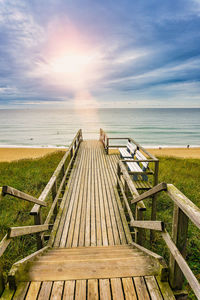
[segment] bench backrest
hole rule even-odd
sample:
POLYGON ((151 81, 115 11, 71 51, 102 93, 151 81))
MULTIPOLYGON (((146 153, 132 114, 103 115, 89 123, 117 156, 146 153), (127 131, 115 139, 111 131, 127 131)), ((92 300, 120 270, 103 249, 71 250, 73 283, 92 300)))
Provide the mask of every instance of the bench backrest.
POLYGON ((127 144, 127 150, 134 158, 135 153, 137 149, 137 146, 132 144, 129 142, 127 144))
MULTIPOLYGON (((147 158, 138 150, 137 150, 135 155, 137 160, 147 160, 147 158)), ((143 170, 146 170, 148 167, 149 162, 141 162, 141 163, 143 166, 143 170)))

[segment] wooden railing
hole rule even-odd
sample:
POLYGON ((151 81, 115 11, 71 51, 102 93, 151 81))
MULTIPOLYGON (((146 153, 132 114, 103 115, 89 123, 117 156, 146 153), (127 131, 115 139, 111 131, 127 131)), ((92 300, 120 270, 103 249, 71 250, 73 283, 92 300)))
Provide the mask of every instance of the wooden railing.
MULTIPOLYGON (((103 129, 100 129, 100 141, 102 141, 105 150, 108 155, 109 153, 109 149, 112 148, 126 147, 126 145, 124 145, 110 144, 110 140, 121 140, 128 141, 133 144, 137 146, 137 149, 143 152, 148 158, 144 160, 141 160, 129 159, 128 162, 135 162, 139 163, 144 161, 147 162, 152 163, 153 167, 153 170, 148 170, 141 173, 143 173, 149 175, 149 174, 153 176, 153 181, 152 183, 154 187, 158 184, 159 164, 159 160, 133 139, 128 137, 117 137, 113 138, 108 136, 103 129)), ((118 168, 118 176, 119 174, 119 169, 123 168, 124 171, 122 176, 127 178, 127 180, 125 180, 125 188, 127 187, 126 186, 131 184, 133 193, 133 189, 135 194, 139 195, 133 183, 130 183, 128 179, 131 176, 128 176, 135 173, 130 171, 126 168, 126 164, 127 160, 126 159, 122 159, 118 168)), ((144 219, 143 218, 143 211, 146 210, 145 206, 143 202, 141 202, 137 204, 136 209, 136 215, 138 220, 144 219)), ((151 198, 152 198, 151 220, 156 220, 156 199, 157 195, 153 194, 151 198)), ((144 233, 144 231, 138 229, 136 232, 137 239, 140 244, 141 244, 143 239, 145 238, 144 233)), ((155 234, 152 230, 150 234, 151 236, 151 242, 153 242, 155 238, 155 234)))
MULTIPOLYGON (((72 166, 79 147, 82 140, 82 132, 83 131, 79 130, 73 140, 70 146, 64 155, 53 174, 49 181, 42 192, 38 199, 14 188, 8 186, 4 186, 0 188, 0 195, 3 199, 6 195, 10 195, 26 201, 34 203, 34 205, 30 213, 34 218, 35 225, 30 226, 14 227, 9 228, 8 232, 0 242, 0 257, 1 257, 14 237, 26 235, 35 233, 37 237, 37 250, 41 249, 44 245, 44 232, 52 229, 52 225, 49 223, 52 217, 56 218, 60 196, 64 192, 67 177, 72 166), (45 221, 42 223, 41 208, 48 206, 46 201, 50 193, 53 201, 45 221)), ((4 287, 2 274, 0 269, 0 295, 4 287)))
MULTIPOLYGON (((79 130, 73 140, 69 148, 63 157, 53 174, 46 186, 42 192, 38 199, 44 202, 46 201, 49 194, 51 193, 53 202, 47 218, 44 223, 46 223, 46 221, 50 219, 53 214, 56 218, 57 210, 57 205, 59 197, 60 194, 65 187, 65 180, 69 171, 72 166, 73 161, 79 147, 80 143, 82 140, 82 130, 79 130), (58 189, 58 183, 59 175, 61 175, 62 180, 59 187, 58 189)), ((34 221, 35 225, 39 225, 43 223, 42 218, 41 212, 41 208, 39 205, 35 204, 32 209, 30 213, 34 217, 34 221)), ((42 248, 43 246, 43 239, 41 235, 37 233, 37 246, 38 250, 42 248)))
POLYGON ((118 189, 122 190, 123 204, 125 206, 129 216, 130 225, 139 231, 136 237, 136 242, 142 244, 143 242, 142 236, 145 237, 144 230, 148 229, 160 232, 162 237, 166 244, 170 252, 170 261, 169 266, 170 274, 169 279, 172 288, 178 290, 182 289, 184 277, 185 277, 198 299, 200 299, 200 285, 198 281, 185 260, 186 254, 187 237, 188 227, 188 220, 192 221, 200 230, 200 209, 192 202, 172 184, 161 183, 155 186, 151 189, 139 195, 123 163, 120 160, 118 167, 118 176, 117 180, 118 184, 118 189), (133 204, 135 207, 135 212, 137 212, 137 205, 145 199, 147 200, 161 192, 161 191, 165 191, 173 202, 174 206, 172 229, 172 239, 164 226, 166 225, 161 221, 153 220, 147 221, 138 219, 137 213, 133 214, 133 204))

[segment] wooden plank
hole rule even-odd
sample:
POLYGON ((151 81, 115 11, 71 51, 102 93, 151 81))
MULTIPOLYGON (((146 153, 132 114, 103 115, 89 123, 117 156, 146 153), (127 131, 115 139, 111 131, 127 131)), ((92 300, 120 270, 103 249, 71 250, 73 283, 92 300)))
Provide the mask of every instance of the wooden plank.
POLYGON ((32 196, 18 190, 9 186, 3 186, 2 188, 2 192, 3 196, 8 195, 10 195, 20 199, 25 200, 29 202, 35 203, 41 206, 47 206, 47 202, 46 204, 45 202, 38 199, 32 196))
POLYGON ((75 285, 75 281, 65 281, 65 283, 63 297, 62 299, 65 300, 72 300, 74 299, 75 285))
POLYGON ((41 283, 42 282, 31 282, 29 288, 25 299, 28 300, 36 300, 38 295, 41 283))
POLYGON ((101 219, 100 212, 100 197, 99 193, 98 178, 97 179, 98 175, 97 168, 98 168, 97 159, 98 151, 96 145, 95 149, 95 153, 94 170, 94 188, 95 200, 94 198, 95 204, 95 212, 96 230, 96 242, 97 246, 101 245, 103 244, 102 239, 101 219))
POLYGON ((77 280, 76 283, 75 299, 76 300, 85 300, 86 298, 86 280, 77 280))
POLYGON ((167 189, 167 184, 163 182, 164 183, 161 183, 157 185, 151 189, 145 192, 134 199, 131 200, 132 205, 134 203, 136 203, 142 200, 152 196, 153 195, 159 192, 164 190, 165 192, 167 189))
POLYGON ((92 156, 91 173, 91 221, 91 238, 90 242, 91 246, 96 246, 96 230, 95 213, 95 165, 96 159, 95 152, 95 148, 96 142, 92 150, 92 156))
POLYGON ((48 281, 50 282, 45 281, 43 282, 42 283, 41 288, 39 293, 38 300, 50 299, 49 298, 50 296, 53 283, 54 282, 48 281))
MULTIPOLYGON (((87 200, 87 194, 88 182, 89 164, 89 152, 87 148, 86 149, 85 169, 84 187, 84 192, 82 198, 83 196, 82 203, 82 207, 81 220, 79 234, 79 240, 78 245, 81 246, 85 245, 85 226, 86 218, 87 200)), ((85 143, 84 145, 86 146, 85 143)))
MULTIPOLYGON (((68 182, 59 210, 57 217, 54 223, 54 225, 50 239, 49 244, 52 245, 53 243, 54 247, 58 247, 60 245, 60 241, 63 230, 64 223, 66 218, 66 216, 70 202, 70 198, 73 188, 74 184, 76 184, 75 177, 75 176, 79 169, 80 165, 79 166, 80 155, 78 155, 76 159, 76 162, 78 165, 78 167, 73 169, 68 182)), ((82 147, 80 145, 80 152, 82 147)))
MULTIPOLYGON (((116 196, 117 204, 121 220, 123 226, 123 230, 124 230, 127 242, 130 243, 132 242, 132 239, 130 231, 126 218, 123 207, 122 206, 121 201, 119 197, 118 192, 116 188, 116 182, 115 184, 114 191, 116 196)), ((111 177, 114 178, 115 176, 116 180, 119 180, 117 176, 117 166, 118 160, 114 162, 112 158, 110 156, 110 159, 108 160, 110 164, 112 172, 111 177)), ((120 183, 121 185, 121 180, 120 183)))
POLYGON ((200 285, 198 281, 189 267, 187 263, 184 259, 176 246, 173 242, 169 234, 165 231, 166 232, 161 233, 164 240, 171 253, 178 264, 184 275, 194 292, 198 300, 198 297, 200 300, 200 285))
POLYGON ((87 189, 87 196, 86 211, 85 228, 85 246, 89 246, 90 244, 91 225, 90 221, 91 211, 91 171, 92 163, 91 165, 92 159, 92 149, 89 148, 88 150, 89 152, 89 169, 87 181, 88 182, 87 189))
POLYGON ((90 300, 97 300, 99 299, 98 284, 98 280, 96 279, 90 279, 88 280, 87 293, 87 299, 90 300))
POLYGON ((119 278, 113 278, 109 281, 111 281, 111 285, 112 293, 113 300, 124 300, 123 292, 122 287, 121 279, 119 278))
POLYGON ((29 282, 21 282, 17 287, 17 289, 12 299, 13 300, 19 300, 24 299, 30 284, 29 282))
POLYGON ((37 257, 38 257, 42 254, 43 254, 47 251, 49 247, 47 246, 35 252, 15 263, 14 263, 9 272, 8 276, 9 286, 13 289, 15 289, 17 285, 18 278, 18 274, 22 274, 21 277, 22 281, 27 279, 26 276, 27 264, 31 262, 37 257), (22 275, 25 276, 25 278, 22 279, 22 275))
POLYGON ((135 288, 137 293, 138 299, 139 300, 150 300, 150 299, 146 285, 143 277, 134 277, 135 288))
POLYGON ((19 236, 41 232, 42 232, 46 231, 50 229, 51 225, 47 224, 42 224, 44 225, 34 225, 30 226, 14 227, 10 227, 8 233, 8 238, 11 238, 19 236))
POLYGON ((107 211, 109 212, 108 217, 110 221, 107 225, 107 226, 111 226, 112 230, 113 240, 116 245, 121 243, 118 229, 116 219, 116 217, 113 206, 113 201, 116 201, 115 198, 111 181, 110 182, 110 177, 108 173, 108 168, 105 159, 105 155, 101 150, 101 165, 102 175, 104 183, 106 195, 105 200, 105 211, 107 211))
POLYGON ((61 227, 62 232, 59 244, 60 247, 65 247, 68 232, 70 224, 71 216, 73 209, 73 208, 75 201, 75 197, 77 188, 80 181, 80 177, 75 175, 79 173, 83 166, 83 162, 82 157, 81 155, 80 162, 77 168, 77 172, 74 176, 75 176, 75 180, 72 183, 72 189, 70 194, 68 194, 69 198, 69 204, 67 208, 66 209, 66 216, 64 213, 62 223, 63 224, 61 227))
POLYGON ((1 241, 0 244, 0 257, 1 257, 7 248, 11 241, 11 240, 8 236, 8 235, 7 233, 1 241))
POLYGON ((54 281, 52 290, 50 300, 60 300, 62 299, 62 295, 63 289, 64 281, 54 281))
POLYGON ((148 288, 149 293, 152 299, 154 299, 163 300, 163 299, 158 286, 156 280, 154 276, 145 276, 145 280, 148 288))
POLYGON ((99 279, 99 285, 100 295, 100 299, 102 300, 106 299, 107 300, 111 300, 111 296, 110 283, 109 279, 99 279))
POLYGON ((39 281, 55 280, 64 280, 87 279, 103 278, 124 277, 140 276, 149 275, 158 275, 159 271, 159 264, 152 259, 147 256, 140 256, 136 257, 119 258, 105 259, 93 259, 85 261, 86 260, 60 261, 53 261, 43 262, 39 261, 34 263, 29 272, 30 280, 39 281))
POLYGON ((131 220, 130 225, 137 228, 142 228, 154 230, 159 231, 163 231, 164 229, 164 222, 160 221, 132 221, 131 220))
POLYGON ((100 148, 99 150, 100 154, 99 155, 99 167, 101 171, 100 173, 100 177, 102 190, 102 199, 104 206, 103 206, 106 223, 106 227, 108 236, 108 243, 109 245, 113 245, 115 244, 114 239, 113 231, 112 229, 111 220, 108 203, 106 187, 104 171, 104 167, 106 167, 102 165, 102 160, 101 162, 102 157, 102 153, 100 148))
POLYGON ((78 180, 76 185, 73 190, 73 193, 70 200, 73 204, 73 207, 71 211, 71 215, 70 215, 68 220, 66 219, 65 223, 64 227, 65 225, 64 231, 66 228, 66 223, 69 228, 67 237, 65 242, 63 236, 62 237, 60 245, 61 247, 65 246, 70 248, 74 240, 77 246, 78 240, 77 232, 76 234, 75 241, 74 238, 74 232, 77 219, 77 214, 78 208, 79 206, 79 213, 80 211, 80 198, 81 186, 83 178, 83 174, 82 174, 84 167, 84 151, 82 155, 83 156, 82 161, 83 163, 81 167, 80 171, 78 175, 78 180), (68 222, 69 219, 69 224, 68 222))
POLYGON ((133 283, 133 279, 130 277, 126 277, 128 278, 122 278, 123 289, 124 291, 125 299, 128 300, 135 300, 133 299, 137 300, 137 298, 135 290, 133 283))
POLYGON ((107 227, 106 224, 106 220, 104 207, 103 194, 102 187, 102 183, 100 174, 99 159, 100 152, 98 148, 97 150, 97 165, 98 163, 97 172, 98 188, 99 188, 98 190, 99 194, 98 192, 99 197, 98 198, 100 209, 101 223, 102 239, 102 243, 105 247, 106 246, 109 244, 108 237, 107 227))
POLYGON ((175 297, 170 287, 168 282, 163 282, 161 281, 159 276, 157 276, 156 279, 159 286, 160 290, 162 294, 163 299, 166 300, 175 300, 175 297))
MULTIPOLYGON (((84 191, 85 190, 84 185, 85 178, 87 170, 87 168, 85 167, 83 167, 83 172, 79 175, 81 176, 81 180, 79 192, 79 196, 78 194, 79 199, 78 204, 76 217, 74 231, 73 239, 72 243, 72 247, 76 247, 78 246, 79 238, 79 234, 81 221, 81 217, 83 205, 83 201, 84 191)), ((87 161, 87 153, 84 151, 82 155, 84 156, 84 160, 87 161)))
POLYGON ((1 295, 1 300, 11 300, 12 299, 15 292, 15 290, 14 289, 10 289, 8 284, 7 284, 3 293, 3 295, 1 295))
POLYGON ((200 209, 173 185, 171 184, 167 184, 167 192, 170 197, 174 202, 189 218, 200 230, 200 209))
POLYGON ((111 191, 111 195, 112 195, 111 199, 114 211, 116 226, 120 240, 119 242, 123 244, 126 244, 128 239, 127 239, 126 235, 128 226, 125 229, 123 222, 123 216, 122 217, 121 213, 123 214, 123 209, 121 205, 121 203, 116 187, 116 176, 114 172, 113 171, 111 163, 109 157, 104 155, 104 159, 106 159, 106 167, 108 175, 109 180, 108 181, 111 191))

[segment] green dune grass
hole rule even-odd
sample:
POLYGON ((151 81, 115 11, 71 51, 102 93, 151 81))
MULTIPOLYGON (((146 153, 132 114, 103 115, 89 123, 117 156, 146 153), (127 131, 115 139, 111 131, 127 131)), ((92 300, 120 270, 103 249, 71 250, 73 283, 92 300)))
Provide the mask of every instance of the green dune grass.
MULTIPOLYGON (((4 163, 0 163, 0 186, 5 185, 9 185, 34 196, 38 197, 45 186, 63 155, 62 151, 57 153, 51 154, 39 159, 29 160, 21 160, 16 162, 4 163)), ((191 200, 200 208, 200 186, 199 182, 200 174, 200 160, 196 159, 188 159, 166 158, 160 158, 160 164, 159 181, 173 184, 179 189, 191 200)), ((31 209, 33 204, 11 197, 7 196, 0 201, 0 241, 6 233, 9 226, 20 226, 33 224, 33 217, 29 215, 31 209)), ((26 256, 36 250, 36 242, 34 234, 14 239, 11 243, 1 259, 1 267, 3 268, 5 276, 13 263, 18 260, 26 256)), ((199 263, 200 246, 199 231, 190 223, 188 238, 188 247, 187 260, 190 266, 200 280, 200 261, 199 263)), ((158 212, 157 219, 165 222, 170 232, 173 210, 173 204, 169 197, 162 193, 158 196, 157 207, 158 212)), ((156 252, 162 255, 168 260, 169 255, 167 249, 157 233, 156 240, 156 244, 151 248, 156 252)), ((151 209, 147 210, 145 218, 149 218, 151 209)), ((48 208, 45 208, 43 214, 46 214, 48 208)), ((150 202, 146 201, 147 209, 150 202)), ((49 199, 49 207, 52 200, 49 199)))

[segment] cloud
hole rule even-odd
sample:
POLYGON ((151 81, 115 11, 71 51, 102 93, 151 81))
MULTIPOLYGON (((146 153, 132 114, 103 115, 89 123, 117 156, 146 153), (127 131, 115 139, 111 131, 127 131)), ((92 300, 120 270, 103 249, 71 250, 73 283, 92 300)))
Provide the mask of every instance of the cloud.
POLYGON ((189 103, 197 105, 199 100, 200 34, 199 30, 200 22, 199 16, 200 10, 200 2, 196 0, 190 2, 182 0, 173 1, 169 0, 160 2, 154 0, 142 1, 118 0, 114 2, 103 1, 99 2, 88 0, 83 3, 82 1, 68 2, 61 0, 49 0, 48 3, 35 0, 29 1, 0 0, 0 103, 11 105, 13 103, 33 104, 67 102, 71 103, 72 99, 80 99, 80 95, 88 95, 88 103, 95 97, 94 103, 100 106, 106 102, 121 101, 121 105, 126 101, 130 101, 152 105, 156 103, 170 103, 172 98, 178 106, 182 101, 185 106, 188 98, 192 99, 189 103))

